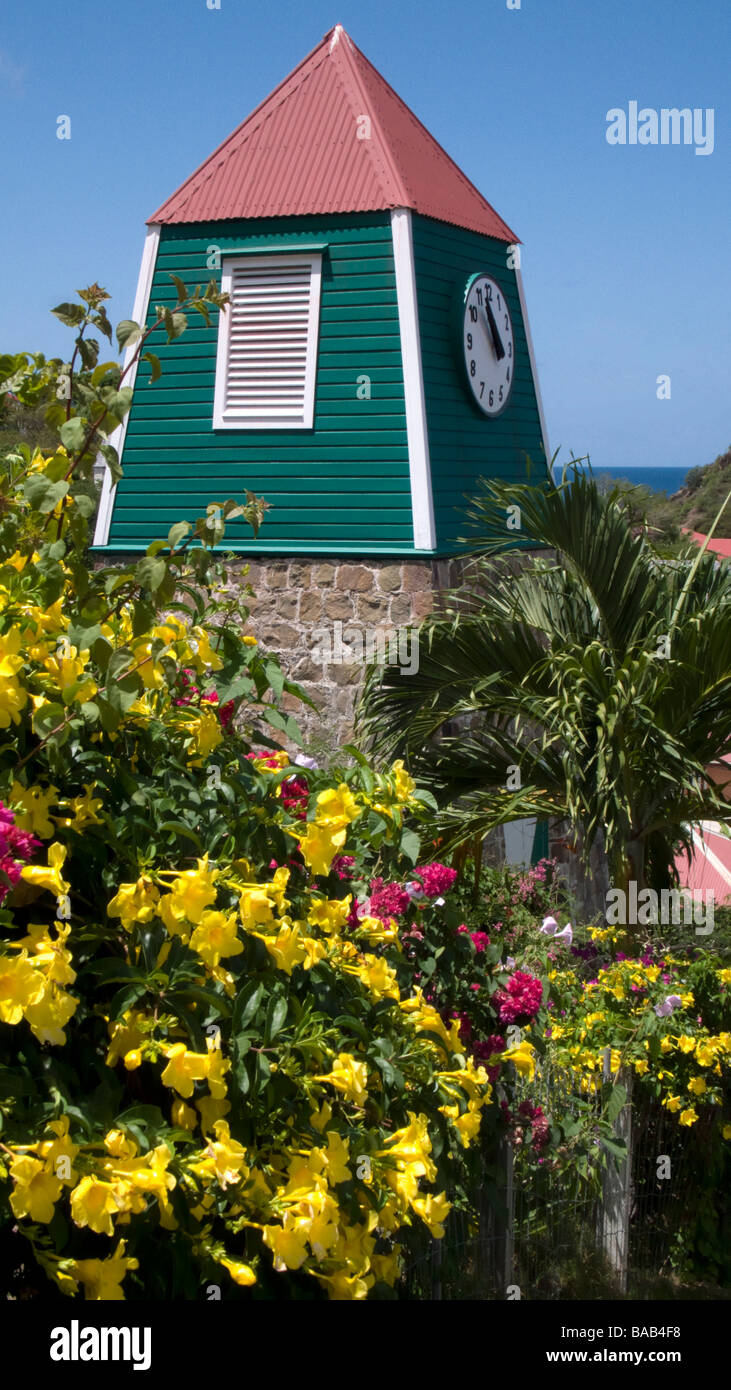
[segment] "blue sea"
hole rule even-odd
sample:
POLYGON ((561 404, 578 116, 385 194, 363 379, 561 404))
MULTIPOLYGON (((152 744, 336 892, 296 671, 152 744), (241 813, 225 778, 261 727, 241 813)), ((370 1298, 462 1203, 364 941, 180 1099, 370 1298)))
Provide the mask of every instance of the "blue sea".
MULTIPOLYGON (((645 486, 654 491, 665 491, 669 496, 682 487, 690 469, 683 467, 650 466, 644 467, 609 467, 594 466, 592 470, 595 476, 608 475, 617 479, 627 479, 636 484, 645 486)), ((554 467, 554 476, 556 481, 560 481, 562 468, 554 467)))

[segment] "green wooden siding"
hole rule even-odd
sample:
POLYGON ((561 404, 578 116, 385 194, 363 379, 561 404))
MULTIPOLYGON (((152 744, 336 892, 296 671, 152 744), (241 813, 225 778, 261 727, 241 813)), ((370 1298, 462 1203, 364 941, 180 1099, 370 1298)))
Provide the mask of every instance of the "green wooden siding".
POLYGON ((262 250, 324 241, 320 331, 313 430, 212 430, 218 315, 214 312, 210 329, 195 313, 183 338, 167 346, 162 333, 154 335, 149 347, 159 355, 164 373, 153 386, 145 363, 138 372, 122 457, 124 475, 117 489, 107 549, 141 547, 162 536, 178 520, 196 521, 208 504, 252 490, 272 503, 257 541, 242 523, 230 525, 226 544, 248 553, 351 552, 408 552, 414 549, 398 311, 389 213, 375 213, 162 227, 147 322, 154 321, 154 304, 176 305, 171 271, 191 288, 221 274, 206 267, 209 248, 262 250), (371 378, 371 400, 357 399, 357 378, 363 374, 371 378))
POLYGON ((526 481, 526 453, 533 463, 532 480, 547 477, 538 410, 514 270, 507 269, 507 244, 413 213, 413 239, 433 495, 437 532, 437 548, 440 553, 455 551, 458 536, 468 534, 463 512, 480 476, 519 481, 526 481), (516 371, 509 407, 495 420, 486 419, 471 402, 460 370, 453 323, 454 302, 470 274, 481 269, 493 275, 503 288, 513 321, 516 359, 516 371))

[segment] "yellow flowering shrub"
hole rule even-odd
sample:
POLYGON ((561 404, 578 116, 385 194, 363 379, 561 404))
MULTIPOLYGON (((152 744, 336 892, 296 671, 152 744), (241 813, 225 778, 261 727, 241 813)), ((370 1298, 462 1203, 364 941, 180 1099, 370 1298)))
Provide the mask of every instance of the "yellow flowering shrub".
MULTIPOLYGON (((357 913, 357 894, 377 869, 408 876, 419 852, 419 826, 431 806, 400 764, 378 774, 362 759, 329 774, 295 763, 276 740, 297 744, 298 727, 279 702, 299 693, 251 636, 243 636, 245 594, 232 588, 220 550, 226 523, 260 520, 260 502, 216 504, 194 527, 183 522, 127 569, 98 566, 86 553, 93 454, 130 405, 117 364, 90 365, 70 407, 49 406, 62 442, 50 457, 20 446, 0 467, 0 1263, 7 1294, 33 1297, 47 1278, 60 1295, 87 1299, 200 1298, 215 1283, 224 1298, 389 1296, 416 1230, 441 1237, 469 1147, 492 1095, 487 1073, 466 1056, 457 1024, 447 1029, 417 990, 402 986, 384 953, 400 951, 395 923, 357 913)), ((79 306, 59 306, 81 336, 90 324, 106 333, 102 291, 92 286, 79 306)), ((192 307, 221 307, 214 293, 192 307)), ((163 310, 158 331, 173 332, 163 310)), ((128 323, 119 341, 135 341, 128 323)))

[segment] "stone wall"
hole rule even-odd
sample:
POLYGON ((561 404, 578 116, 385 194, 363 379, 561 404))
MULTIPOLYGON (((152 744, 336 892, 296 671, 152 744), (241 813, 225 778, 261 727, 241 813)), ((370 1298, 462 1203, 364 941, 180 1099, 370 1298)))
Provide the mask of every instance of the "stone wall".
POLYGON ((284 706, 294 714, 313 752, 324 754, 347 742, 351 734, 354 704, 366 668, 359 653, 359 634, 365 656, 368 640, 384 641, 388 634, 402 632, 402 640, 408 640, 408 630, 416 628, 438 602, 439 591, 459 581, 460 561, 368 559, 271 559, 251 560, 248 575, 241 574, 240 584, 250 583, 255 595, 249 601, 251 614, 246 630, 255 634, 265 649, 278 655, 286 674, 298 682, 319 707, 316 715, 285 695, 284 706))

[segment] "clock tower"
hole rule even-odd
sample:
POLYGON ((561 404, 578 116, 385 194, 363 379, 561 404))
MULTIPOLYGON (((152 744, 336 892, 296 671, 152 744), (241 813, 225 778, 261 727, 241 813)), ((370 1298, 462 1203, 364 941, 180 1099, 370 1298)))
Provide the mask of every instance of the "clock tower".
POLYGON ((337 620, 391 628, 416 623, 428 612, 437 589, 461 564, 464 509, 482 477, 539 482, 548 478, 548 446, 520 272, 520 247, 516 235, 338 25, 151 216, 132 319, 153 324, 156 305, 176 306, 175 276, 191 287, 215 277, 231 297, 228 309, 187 330, 181 342, 150 341, 163 373, 153 382, 147 362, 139 365, 127 424, 116 441, 124 475, 116 487, 105 479, 94 543, 102 552, 142 551, 179 520, 196 521, 208 504, 253 491, 271 505, 257 538, 240 519, 227 529, 225 545, 251 564, 256 610, 270 644, 295 657, 294 671, 337 720, 349 710, 359 672, 324 674, 312 657, 311 628, 337 620))

